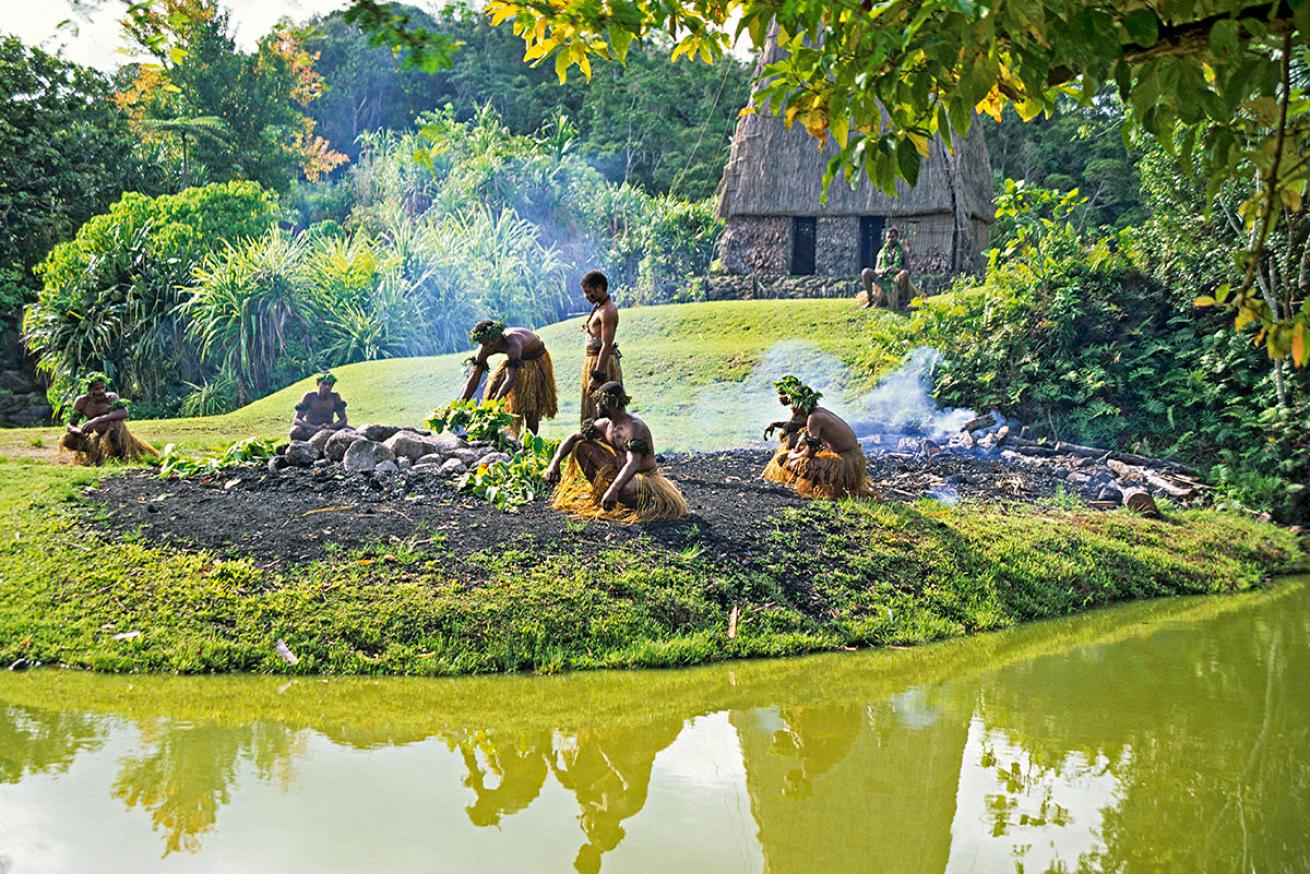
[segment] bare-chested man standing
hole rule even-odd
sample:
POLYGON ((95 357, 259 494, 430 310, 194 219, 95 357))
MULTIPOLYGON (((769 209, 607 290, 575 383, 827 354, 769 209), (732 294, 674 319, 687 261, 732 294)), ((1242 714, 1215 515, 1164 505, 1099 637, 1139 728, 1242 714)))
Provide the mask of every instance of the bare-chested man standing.
POLYGON ((644 421, 626 412, 630 399, 619 382, 607 382, 591 395, 601 416, 562 442, 545 474, 547 481, 559 483, 552 499, 552 507, 577 516, 609 519, 627 524, 677 519, 687 514, 687 504, 680 490, 659 472, 650 431, 644 421), (566 458, 568 464, 561 475, 560 467, 566 458))
MULTIPOLYGON (((518 416, 529 432, 538 433, 541 418, 553 419, 557 413, 557 392, 552 359, 542 339, 529 329, 505 326, 503 321, 482 320, 470 331, 470 341, 478 345, 475 354, 469 361, 472 367, 460 400, 470 400, 488 367, 488 357, 504 353, 506 360, 501 362, 488 381, 484 393, 484 400, 505 400, 505 411, 518 416)), ((517 421, 511 431, 517 436, 519 429, 517 421)))
POLYGON ((805 416, 804 429, 799 432, 796 444, 788 453, 781 466, 792 476, 799 494, 805 497, 832 498, 873 496, 867 484, 867 459, 854 432, 847 423, 831 411, 817 405, 822 395, 792 376, 779 381, 780 402, 787 404, 795 417, 805 416))
POLYGON ((592 310, 584 322, 583 329, 587 336, 582 377, 582 398, 580 406, 580 421, 584 424, 598 415, 590 396, 605 382, 623 382, 620 352, 615 340, 619 317, 618 307, 609 295, 607 277, 600 271, 594 270, 584 276, 581 283, 585 297, 592 305, 592 310))
POLYGON ((331 372, 323 372, 317 376, 315 391, 306 393, 296 406, 291 430, 289 436, 292 441, 307 441, 321 431, 335 431, 349 428, 346 412, 347 404, 335 390, 336 378, 331 372))

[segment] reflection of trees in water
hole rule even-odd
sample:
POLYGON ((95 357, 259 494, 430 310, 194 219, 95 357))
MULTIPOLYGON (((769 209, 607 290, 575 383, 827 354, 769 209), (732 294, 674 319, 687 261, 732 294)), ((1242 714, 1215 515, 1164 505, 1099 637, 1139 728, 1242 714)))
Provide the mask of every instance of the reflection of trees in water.
POLYGON ((258 722, 243 726, 219 725, 179 726, 168 719, 140 722, 142 755, 126 757, 111 792, 130 808, 139 805, 149 811, 155 828, 164 832, 165 856, 179 850, 198 851, 202 836, 212 828, 220 808, 230 801, 230 790, 240 763, 249 762, 261 780, 276 780, 285 789, 291 778, 291 761, 304 752, 305 734, 274 723, 258 722))
POLYGON ((104 743, 104 731, 101 725, 102 719, 76 711, 61 711, 11 705, 0 705, 0 783, 15 783, 32 774, 65 772, 80 751, 98 749, 104 743))
POLYGON ((745 763, 747 787, 767 871, 833 871, 857 869, 883 871, 943 870, 948 856, 958 771, 968 723, 946 699, 948 690, 914 690, 868 702, 733 711, 729 717, 737 732, 745 763))
POLYGON ((1187 624, 1114 649, 1112 663, 1096 648, 1061 659, 1058 671, 1039 661, 1013 670, 989 683, 983 712, 988 725, 1003 729, 1038 765, 1054 773, 1067 756, 1104 763, 1120 782, 1115 803, 1101 810, 1100 847, 1078 860, 1083 870, 1285 870, 1289 859, 1310 859, 1310 766, 1303 754, 1310 742, 1310 685, 1304 680, 1310 661, 1303 609, 1273 609, 1208 627, 1205 635, 1187 624))

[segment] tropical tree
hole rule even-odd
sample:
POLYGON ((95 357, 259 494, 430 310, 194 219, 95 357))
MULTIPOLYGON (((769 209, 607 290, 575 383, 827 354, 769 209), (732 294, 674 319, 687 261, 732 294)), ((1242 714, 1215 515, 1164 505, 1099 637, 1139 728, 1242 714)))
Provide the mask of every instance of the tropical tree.
POLYGON ((172 134, 179 138, 181 150, 181 166, 179 190, 190 186, 188 155, 188 140, 206 139, 223 146, 228 142, 227 128, 223 120, 215 116, 164 118, 143 118, 136 124, 142 131, 151 134, 172 134))
POLYGON ((16 36, 0 38, 0 129, 5 144, 0 153, 0 313, 8 313, 34 298, 41 281, 31 272, 57 243, 69 238, 86 220, 103 211, 126 189, 155 193, 147 161, 140 153, 126 117, 112 104, 112 88, 103 75, 22 43, 16 36))
POLYGON ((278 217, 275 199, 253 182, 229 182, 152 198, 136 193, 126 194, 105 213, 86 222, 71 241, 57 245, 37 270, 43 284, 36 301, 27 308, 23 324, 27 346, 38 358, 38 367, 52 377, 50 396, 57 408, 65 402, 85 370, 104 371, 139 403, 158 406, 168 403, 180 382, 201 380, 202 365, 177 314, 177 307, 187 297, 192 271, 206 254, 228 241, 262 234, 278 217))

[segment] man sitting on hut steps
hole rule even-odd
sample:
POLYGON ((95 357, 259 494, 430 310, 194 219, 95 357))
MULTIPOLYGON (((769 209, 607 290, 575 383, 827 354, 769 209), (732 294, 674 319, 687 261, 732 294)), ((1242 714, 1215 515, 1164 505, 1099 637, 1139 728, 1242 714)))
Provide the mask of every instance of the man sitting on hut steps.
POLYGON ((331 373, 325 371, 317 376, 315 390, 305 394, 296 406, 290 436, 291 441, 307 441, 320 431, 335 431, 349 428, 345 410, 348 405, 335 390, 336 377, 331 373))
POLYGON ((907 255, 897 228, 891 227, 885 233, 886 242, 876 256, 876 267, 866 268, 860 273, 866 296, 864 307, 870 308, 881 304, 892 310, 898 310, 908 304, 910 287, 907 255))
POLYGON ((854 432, 847 423, 834 413, 817 405, 822 395, 790 375, 777 382, 780 402, 790 406, 794 417, 805 416, 805 427, 799 432, 795 448, 790 450, 781 465, 784 474, 790 476, 801 496, 813 498, 874 497, 867 485, 867 459, 854 432))
POLYGON ((630 399, 619 382, 606 382, 591 396, 602 416, 569 437, 560 445, 545 474, 547 481, 558 484, 551 502, 553 508, 584 518, 603 518, 627 524, 678 519, 687 514, 687 504, 680 490, 658 471, 650 429, 641 419, 626 412, 630 399), (567 457, 567 465, 561 476, 560 466, 567 457))
POLYGON ((584 321, 583 330, 587 335, 582 376, 582 399, 580 407, 580 423, 597 418, 597 409, 589 398, 604 383, 612 381, 622 383, 621 354, 614 339, 619 319, 618 308, 608 293, 608 277, 594 269, 584 276, 581 283, 586 299, 593 304, 591 312, 584 321))
MULTIPOLYGON (((460 400, 470 400, 487 369, 490 355, 504 354, 507 361, 501 362, 488 381, 483 400, 506 400, 505 411, 519 417, 529 432, 537 433, 542 418, 553 419, 557 413, 557 391, 551 356, 540 337, 526 328, 506 327, 503 321, 482 320, 470 331, 470 341, 478 345, 476 353, 468 362, 472 368, 460 400)), ((510 432, 517 436, 520 430, 520 422, 516 421, 510 432)))
POLYGON ((109 390, 109 380, 105 374, 93 371, 83 379, 83 394, 76 398, 73 412, 60 443, 62 448, 72 453, 77 464, 85 465, 100 465, 109 460, 135 461, 157 457, 158 453, 153 447, 131 434, 126 425, 129 415, 128 403, 109 390))

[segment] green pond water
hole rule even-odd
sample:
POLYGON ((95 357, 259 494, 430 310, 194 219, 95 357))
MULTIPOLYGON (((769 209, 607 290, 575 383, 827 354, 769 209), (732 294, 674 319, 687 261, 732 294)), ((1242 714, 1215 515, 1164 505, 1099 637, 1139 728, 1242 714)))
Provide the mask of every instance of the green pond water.
POLYGON ((219 872, 619 871, 966 872, 1067 870, 1265 872, 1310 871, 1310 578, 1299 578, 1257 594, 1139 604, 962 641, 912 649, 721 665, 691 670, 438 680, 233 677, 120 677, 46 671, 0 675, 0 872, 214 871, 219 872))

